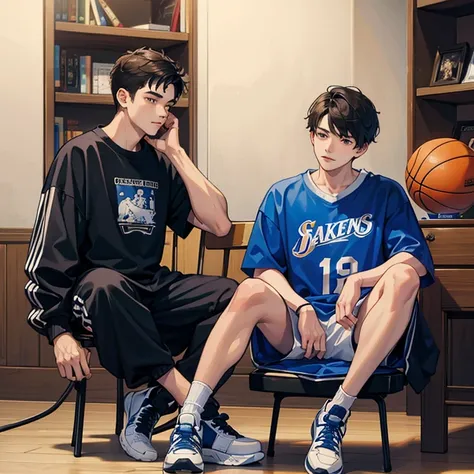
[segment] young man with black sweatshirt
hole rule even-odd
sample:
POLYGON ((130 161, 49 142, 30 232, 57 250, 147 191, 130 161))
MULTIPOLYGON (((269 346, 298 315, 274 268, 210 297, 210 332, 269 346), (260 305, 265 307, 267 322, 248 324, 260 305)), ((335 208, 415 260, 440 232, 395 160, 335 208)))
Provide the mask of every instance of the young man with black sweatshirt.
MULTIPOLYGON (((127 423, 120 437, 121 445, 127 454, 138 460, 154 461, 158 455, 151 443, 152 431, 160 416, 173 412, 184 403, 208 335, 235 292, 237 283, 230 279, 173 272, 161 264, 167 226, 184 239, 194 226, 220 236, 227 234, 230 228, 225 197, 193 164, 179 143, 178 120, 169 112, 186 88, 181 67, 167 56, 153 50, 143 48, 120 56, 111 72, 111 87, 117 113, 107 126, 99 126, 67 142, 58 152, 43 186, 25 268, 29 280, 25 289, 32 307, 27 320, 31 327, 46 337, 52 346, 61 377, 77 381, 90 377, 89 354, 73 336, 79 332, 91 333, 102 365, 114 376, 124 378, 128 387, 134 389, 148 383, 148 389, 128 393, 125 400, 127 423), (185 352, 184 358, 175 364, 172 357, 185 352)), ((242 436, 228 425, 226 414, 219 414, 217 401, 212 397, 203 414, 207 462, 238 465, 263 459, 260 442, 242 436)), ((216 390, 230 377, 233 367, 222 377, 216 390)))

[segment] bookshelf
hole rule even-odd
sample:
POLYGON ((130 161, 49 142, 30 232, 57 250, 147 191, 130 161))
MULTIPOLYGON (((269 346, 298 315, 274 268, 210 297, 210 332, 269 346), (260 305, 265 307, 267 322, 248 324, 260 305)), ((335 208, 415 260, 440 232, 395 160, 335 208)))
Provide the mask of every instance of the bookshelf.
MULTIPOLYGON (((191 158, 196 162, 196 85, 194 80, 196 68, 195 42, 196 38, 196 0, 180 0, 186 2, 186 32, 149 31, 136 29, 129 27, 98 26, 55 20, 55 0, 45 0, 44 7, 44 176, 47 173, 54 158, 54 121, 56 116, 64 116, 82 124, 84 130, 88 130, 99 124, 104 124, 113 118, 115 110, 112 96, 108 94, 91 94, 64 92, 57 91, 54 82, 54 55, 55 45, 76 51, 80 54, 91 55, 92 61, 112 63, 123 53, 145 46, 163 51, 182 65, 189 76, 190 83, 188 96, 180 100, 172 110, 180 121, 180 136, 181 142, 191 158)), ((108 0, 109 5, 114 9, 114 0, 108 0)), ((121 2, 121 11, 126 2, 121 2)), ((130 1, 130 8, 135 8, 130 1)))
POLYGON ((461 105, 474 104, 474 83, 465 83, 467 84, 450 85, 431 87, 419 87, 416 91, 416 96, 421 97, 427 100, 436 100, 436 101, 454 105, 461 105))
MULTIPOLYGON (((474 218, 460 219, 436 219, 419 221, 428 243, 435 265, 436 283, 422 290, 420 296, 421 308, 440 350, 437 370, 420 397, 407 388, 407 413, 411 415, 421 415, 421 452, 445 453, 448 448, 447 416, 474 416, 474 373, 473 369, 474 351, 472 343, 474 336, 474 295, 472 291, 474 283, 474 218)), ((467 42, 471 46, 465 61, 469 61, 474 47, 474 0, 408 0, 407 22, 407 90, 408 94, 407 113, 407 159, 422 143, 435 138, 452 137, 455 123, 474 119, 474 82, 466 83, 430 86, 434 62, 438 48, 448 48, 457 43, 467 42)), ((473 208, 465 215, 472 214, 473 208)))
POLYGON ((124 50, 138 48, 149 42, 159 49, 164 49, 179 45, 186 45, 189 41, 189 33, 153 31, 138 30, 133 28, 89 25, 65 22, 56 22, 55 29, 55 35, 56 41, 66 46, 76 46, 79 42, 83 48, 97 48, 97 41, 100 41, 101 47, 108 47, 124 50))
MULTIPOLYGON (((113 99, 112 95, 108 94, 99 94, 71 93, 55 92, 55 103, 67 103, 88 104, 92 104, 113 105, 113 99)), ((189 98, 181 98, 174 107, 185 108, 189 107, 189 98)))

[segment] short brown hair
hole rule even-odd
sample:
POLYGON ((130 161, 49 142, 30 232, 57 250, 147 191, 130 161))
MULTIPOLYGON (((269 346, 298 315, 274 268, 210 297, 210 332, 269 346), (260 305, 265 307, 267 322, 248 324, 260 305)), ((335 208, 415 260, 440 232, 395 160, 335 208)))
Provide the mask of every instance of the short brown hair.
POLYGON ((120 88, 124 88, 129 92, 133 101, 137 90, 147 85, 157 88, 162 84, 165 90, 172 83, 175 88, 175 94, 174 103, 176 103, 181 95, 187 88, 184 71, 179 64, 163 53, 145 47, 133 51, 129 51, 118 59, 115 63, 110 74, 111 88, 116 110, 119 110, 120 105, 116 97, 117 92, 120 88))
POLYGON ((352 86, 348 87, 342 86, 329 86, 327 91, 321 94, 311 105, 305 118, 308 120, 307 127, 313 133, 318 126, 323 116, 328 115, 329 128, 332 133, 348 138, 350 135, 356 142, 356 147, 361 148, 364 144, 374 142, 376 137, 380 131, 379 122, 376 109, 373 103, 357 88, 352 86))

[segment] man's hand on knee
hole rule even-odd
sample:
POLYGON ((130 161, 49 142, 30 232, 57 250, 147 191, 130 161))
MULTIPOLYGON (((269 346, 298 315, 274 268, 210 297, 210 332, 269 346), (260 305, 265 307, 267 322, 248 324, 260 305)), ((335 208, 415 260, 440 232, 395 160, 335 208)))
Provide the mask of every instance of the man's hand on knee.
POLYGON ((56 361, 61 377, 66 378, 72 381, 81 381, 84 377, 88 379, 92 376, 89 366, 90 356, 90 351, 84 348, 74 339, 70 333, 63 333, 54 339, 54 352, 56 359, 56 361))
POLYGON ((326 351, 326 335, 324 330, 320 323, 315 311, 312 306, 309 305, 302 308, 299 314, 299 318, 298 327, 301 337, 302 348, 306 351, 305 357, 309 359, 314 357, 316 355, 319 359, 323 358, 326 351))
POLYGON ((356 303, 360 299, 361 291, 361 287, 360 280, 351 274, 346 280, 343 288, 336 303, 336 322, 340 324, 344 329, 348 330, 355 326, 357 322, 357 318, 352 313, 356 303))

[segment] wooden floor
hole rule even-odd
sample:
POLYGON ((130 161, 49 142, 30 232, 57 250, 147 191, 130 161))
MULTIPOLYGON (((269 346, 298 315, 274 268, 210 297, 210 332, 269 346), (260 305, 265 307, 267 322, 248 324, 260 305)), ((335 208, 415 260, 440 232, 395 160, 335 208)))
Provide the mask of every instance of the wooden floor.
MULTIPOLYGON (((158 462, 152 463, 141 463, 128 458, 121 449, 114 432, 114 405, 87 403, 84 433, 83 458, 74 458, 70 444, 73 416, 73 404, 66 403, 50 416, 26 426, 0 434, 0 473, 16 474, 44 473, 55 474, 86 474, 152 472, 161 474, 161 462, 168 446, 169 432, 154 437, 154 443, 160 454, 158 462)), ((419 418, 406 416, 402 413, 389 413, 389 424, 393 472, 412 474, 435 473, 463 474, 474 473, 474 419, 450 418, 449 452, 441 455, 420 453, 419 445, 419 418)), ((315 410, 283 408, 280 417, 275 458, 264 458, 261 463, 248 467, 237 468, 207 465, 205 471, 220 471, 226 473, 304 473, 303 462, 310 443, 309 429, 315 410)), ((376 413, 353 412, 344 441, 345 473, 373 473, 382 472, 381 444, 378 418, 376 413)), ((266 449, 271 411, 267 408, 232 408, 224 409, 231 417, 232 425, 246 435, 262 440, 266 449)), ((48 407, 49 403, 0 401, 0 426, 37 414, 48 407)))

